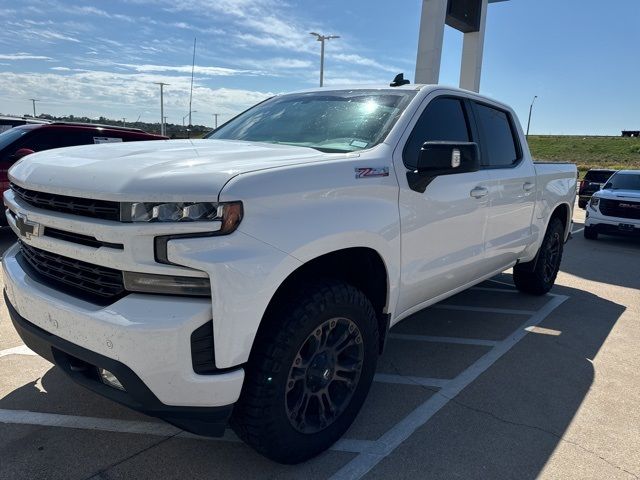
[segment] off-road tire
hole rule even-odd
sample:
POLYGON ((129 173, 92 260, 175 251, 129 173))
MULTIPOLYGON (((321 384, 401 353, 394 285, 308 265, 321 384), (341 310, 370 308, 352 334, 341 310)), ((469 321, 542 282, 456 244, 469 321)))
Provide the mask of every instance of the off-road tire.
POLYGON ((564 225, 557 217, 550 221, 537 257, 533 262, 516 265, 513 270, 513 277, 516 288, 523 292, 535 295, 543 295, 549 292, 553 286, 558 273, 562 258, 564 243, 564 225))
POLYGON ((326 280, 307 284, 287 294, 285 301, 270 311, 259 331, 245 371, 245 379, 240 398, 234 408, 231 420, 231 426, 239 437, 261 454, 274 461, 287 464, 295 464, 313 457, 327 449, 341 437, 355 419, 369 391, 377 364, 379 341, 378 323, 374 309, 370 301, 361 291, 350 285, 339 281, 326 280), (352 383, 353 392, 349 401, 343 402, 343 411, 324 429, 311 433, 305 433, 295 428, 287 409, 287 385, 291 386, 290 372, 309 336, 318 332, 318 328, 335 318, 347 319, 355 325, 360 334, 362 360, 357 381, 352 383))

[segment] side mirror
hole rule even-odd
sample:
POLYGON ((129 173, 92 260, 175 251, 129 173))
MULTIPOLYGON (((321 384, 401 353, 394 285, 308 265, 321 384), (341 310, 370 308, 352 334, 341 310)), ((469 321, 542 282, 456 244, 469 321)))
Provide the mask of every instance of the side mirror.
POLYGON ((480 158, 478 144, 471 142, 448 142, 434 141, 424 143, 421 149, 418 159, 417 172, 424 175, 435 176, 462 173, 474 172, 480 170, 480 158))
POLYGON ((27 148, 20 148, 14 153, 13 157, 16 161, 24 157, 33 153, 34 153, 34 150, 27 148))

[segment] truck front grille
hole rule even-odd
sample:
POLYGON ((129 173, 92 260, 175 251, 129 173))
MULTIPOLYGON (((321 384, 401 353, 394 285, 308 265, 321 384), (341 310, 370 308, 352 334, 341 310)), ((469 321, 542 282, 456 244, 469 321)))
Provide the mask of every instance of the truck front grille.
POLYGON ((122 272, 117 270, 88 263, 41 250, 20 242, 21 254, 19 258, 22 267, 33 277, 50 287, 100 305, 109 305, 126 294, 124 287, 122 272))
POLYGON ((10 187, 14 194, 26 203, 38 208, 82 216, 116 221, 120 221, 120 204, 116 202, 67 196, 35 191, 23 188, 15 184, 11 183, 10 187))
POLYGON ((640 202, 621 200, 600 199, 599 208, 601 213, 606 216, 631 219, 640 219, 640 202))

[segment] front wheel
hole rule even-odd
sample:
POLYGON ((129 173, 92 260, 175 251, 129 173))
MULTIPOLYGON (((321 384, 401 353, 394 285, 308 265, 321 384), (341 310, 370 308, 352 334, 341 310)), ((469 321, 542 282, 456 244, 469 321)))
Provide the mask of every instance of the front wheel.
POLYGON ((246 369, 245 383, 239 401, 235 407, 231 423, 238 436, 263 455, 277 462, 291 464, 302 462, 324 451, 340 438, 353 422, 365 399, 372 382, 378 358, 378 323, 372 304, 362 292, 350 285, 334 281, 326 281, 309 285, 288 296, 287 302, 271 312, 262 327, 246 369))
POLYGON ((555 218, 551 220, 536 259, 532 262, 516 265, 513 270, 513 277, 516 288, 523 292, 538 295, 543 295, 549 292, 553 286, 558 273, 563 254, 564 238, 564 225, 559 219, 555 218))

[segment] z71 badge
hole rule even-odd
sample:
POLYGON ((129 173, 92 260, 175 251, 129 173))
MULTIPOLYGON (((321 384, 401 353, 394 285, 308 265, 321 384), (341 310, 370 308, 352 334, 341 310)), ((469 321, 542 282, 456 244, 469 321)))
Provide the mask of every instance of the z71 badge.
POLYGON ((358 179, 362 178, 379 177, 385 177, 389 176, 389 167, 359 167, 355 169, 355 178, 358 179))

